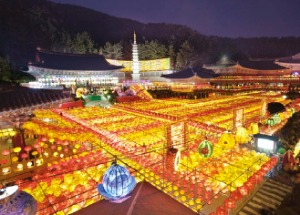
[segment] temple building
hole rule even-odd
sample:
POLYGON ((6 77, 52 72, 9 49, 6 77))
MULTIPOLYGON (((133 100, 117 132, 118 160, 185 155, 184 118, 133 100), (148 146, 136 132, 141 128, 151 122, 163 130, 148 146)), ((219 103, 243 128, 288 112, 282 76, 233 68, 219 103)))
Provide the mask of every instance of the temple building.
POLYGON ((187 92, 199 89, 206 89, 211 88, 210 81, 211 79, 220 76, 216 74, 211 70, 200 68, 188 68, 174 73, 163 75, 161 76, 166 79, 166 82, 169 82, 169 85, 173 91, 183 91, 187 92))
POLYGON ((295 83, 299 83, 300 79, 296 76, 293 76, 291 69, 276 63, 272 60, 249 60, 234 62, 222 59, 222 60, 212 65, 203 65, 203 68, 210 69, 220 76, 209 80, 210 82, 215 88, 220 89, 242 89, 248 88, 260 90, 265 89, 276 89, 284 91, 288 90, 291 84, 295 83))
POLYGON ((275 63, 279 65, 290 69, 292 73, 292 76, 298 76, 300 73, 300 53, 299 53, 295 55, 290 57, 286 57, 280 58, 275 60, 275 63))
POLYGON ((113 86, 125 79, 125 74, 120 71, 123 67, 109 64, 102 55, 94 54, 81 54, 61 53, 38 49, 36 55, 35 63, 29 63, 27 72, 35 77, 37 81, 28 83, 28 87, 35 88, 58 88, 62 86, 69 87, 73 85, 79 86, 94 85, 92 86, 102 85, 113 86))

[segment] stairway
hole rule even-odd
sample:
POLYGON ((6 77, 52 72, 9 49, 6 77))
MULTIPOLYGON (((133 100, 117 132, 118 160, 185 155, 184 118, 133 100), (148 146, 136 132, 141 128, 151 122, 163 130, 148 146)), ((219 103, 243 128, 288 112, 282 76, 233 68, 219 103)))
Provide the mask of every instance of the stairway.
POLYGON ((287 195, 291 193, 293 189, 292 186, 290 186, 280 182, 273 179, 268 179, 259 189, 254 195, 241 209, 237 214, 240 215, 261 215, 263 210, 265 209, 269 211, 276 211, 276 210, 287 195))

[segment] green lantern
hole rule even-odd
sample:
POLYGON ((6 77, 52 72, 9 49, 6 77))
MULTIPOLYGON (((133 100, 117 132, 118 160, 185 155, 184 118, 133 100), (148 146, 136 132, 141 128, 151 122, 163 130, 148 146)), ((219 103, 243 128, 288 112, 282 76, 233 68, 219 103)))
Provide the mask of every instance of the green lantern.
POLYGON ((271 118, 274 120, 274 124, 277 124, 281 123, 281 120, 279 115, 277 114, 276 114, 271 118))
POLYGON ((267 124, 271 126, 273 126, 275 124, 274 119, 270 118, 267 120, 267 124))
POLYGON ((213 145, 210 141, 206 140, 205 140, 201 142, 198 147, 198 151, 201 156, 207 158, 211 156, 213 152, 213 145))

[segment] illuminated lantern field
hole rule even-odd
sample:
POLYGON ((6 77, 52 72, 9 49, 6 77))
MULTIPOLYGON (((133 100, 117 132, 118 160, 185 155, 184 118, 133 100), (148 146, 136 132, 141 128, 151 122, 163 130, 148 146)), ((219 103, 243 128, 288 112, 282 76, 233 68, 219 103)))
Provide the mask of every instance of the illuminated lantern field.
MULTIPOLYGON (((17 160, 13 165, 23 164, 19 172, 37 169, 41 169, 33 175, 30 180, 19 180, 15 182, 22 190, 31 194, 37 202, 38 206, 37 214, 69 214, 98 201, 106 201, 102 198, 113 199, 126 196, 134 188, 135 182, 131 181, 133 177, 139 182, 145 180, 194 211, 205 214, 221 211, 225 208, 230 208, 233 212, 239 202, 253 191, 262 181, 267 172, 275 166, 277 161, 263 154, 252 151, 240 144, 247 140, 246 132, 236 139, 235 133, 226 132, 232 124, 232 109, 243 106, 245 115, 245 124, 247 128, 259 118, 259 107, 255 106, 261 101, 257 97, 245 96, 208 99, 187 101, 173 99, 138 102, 131 104, 118 104, 106 109, 98 107, 79 108, 68 110, 37 110, 34 119, 23 126, 25 134, 36 136, 32 144, 25 147, 21 150, 6 151, 2 152, 3 156, 16 156, 20 153, 25 155, 21 160, 17 160), (114 182, 113 180, 107 182, 105 172, 110 171, 110 165, 116 157, 121 166, 127 169, 131 176, 125 174, 129 189, 125 192, 117 190, 107 194, 100 195, 97 190, 97 185, 103 182, 103 190, 109 191, 108 185, 114 182), (176 149, 174 142, 180 143, 180 147, 176 149), (26 156, 35 152, 33 157, 26 156), (183 129, 176 129, 180 125, 183 129)), ((7 168, 11 172, 15 171, 9 163, 1 169, 7 168)), ((7 178, 12 173, 6 173, 7 178)))

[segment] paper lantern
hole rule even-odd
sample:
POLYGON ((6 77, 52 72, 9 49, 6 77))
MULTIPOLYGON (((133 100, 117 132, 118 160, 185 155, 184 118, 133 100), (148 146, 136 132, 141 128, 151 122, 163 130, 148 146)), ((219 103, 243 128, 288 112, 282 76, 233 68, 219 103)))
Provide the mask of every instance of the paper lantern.
POLYGON ((236 204, 235 205, 235 200, 231 198, 227 198, 225 201, 225 205, 228 209, 232 209, 235 208, 236 204))
POLYGON ((243 127, 238 127, 236 133, 236 142, 242 144, 247 143, 249 140, 249 136, 247 130, 243 127))
POLYGON ((2 155, 5 156, 9 155, 10 154, 10 150, 2 150, 2 155))
POLYGON ((103 177, 102 184, 98 184, 98 190, 101 195, 105 198, 112 201, 117 201, 115 200, 121 201, 127 199, 127 195, 132 192, 136 184, 136 181, 134 177, 130 175, 129 171, 124 167, 119 165, 118 165, 114 162, 110 168, 106 171, 103 177))
POLYGON ((17 185, 5 188, 4 189, 4 193, 0 195, 0 213, 1 215, 14 214, 35 215, 37 210, 37 205, 35 199, 29 194, 23 191, 19 191, 17 185))
POLYGON ((30 146, 25 146, 24 149, 28 154, 32 149, 32 147, 30 146))
POLYGON ((218 141, 218 145, 222 146, 220 147, 229 148, 233 148, 235 144, 235 139, 233 134, 231 133, 226 132, 224 133, 220 136, 220 137, 218 141))
POLYGON ((275 125, 274 119, 271 118, 267 120, 267 124, 271 126, 275 125))
POLYGON ((248 188, 245 186, 243 186, 239 188, 239 190, 240 194, 244 196, 248 194, 248 188))
POLYGON ((24 159, 28 158, 28 154, 24 153, 22 153, 21 156, 22 159, 24 159))
POLYGON ((16 153, 19 153, 21 151, 21 147, 16 147, 12 150, 16 153))
POLYGON ((258 123, 251 123, 249 127, 249 133, 253 135, 256 134, 260 133, 259 132, 259 130, 258 123))
POLYGON ((198 151, 200 155, 206 158, 207 158, 211 156, 213 152, 213 144, 209 141, 207 140, 205 140, 201 142, 198 147, 198 151))

